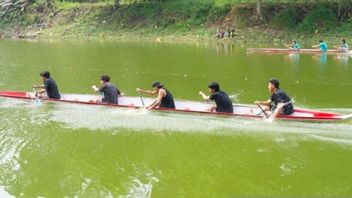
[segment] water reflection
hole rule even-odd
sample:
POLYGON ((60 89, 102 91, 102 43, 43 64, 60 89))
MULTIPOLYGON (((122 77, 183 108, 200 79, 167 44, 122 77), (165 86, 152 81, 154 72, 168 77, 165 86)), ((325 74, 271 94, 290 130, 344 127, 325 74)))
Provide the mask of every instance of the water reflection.
POLYGON ((334 59, 335 61, 343 65, 348 65, 348 62, 351 55, 346 53, 340 53, 338 54, 334 57, 334 59))
POLYGON ((297 65, 299 64, 300 60, 300 53, 298 52, 291 52, 293 53, 289 53, 288 56, 288 57, 292 64, 297 65))
POLYGON ((215 45, 216 49, 217 54, 218 53, 222 53, 226 55, 233 53, 234 51, 235 46, 234 43, 220 42, 219 42, 215 45))

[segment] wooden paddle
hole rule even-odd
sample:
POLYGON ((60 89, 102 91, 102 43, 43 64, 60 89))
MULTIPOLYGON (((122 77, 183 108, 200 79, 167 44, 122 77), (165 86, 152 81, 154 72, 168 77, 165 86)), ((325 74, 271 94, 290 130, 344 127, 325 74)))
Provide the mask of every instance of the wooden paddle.
POLYGON ((264 114, 265 118, 269 118, 269 116, 262 107, 258 104, 257 105, 264 114))
POLYGON ((139 95, 141 102, 143 106, 144 108, 145 106, 145 104, 141 93, 139 93, 139 95))

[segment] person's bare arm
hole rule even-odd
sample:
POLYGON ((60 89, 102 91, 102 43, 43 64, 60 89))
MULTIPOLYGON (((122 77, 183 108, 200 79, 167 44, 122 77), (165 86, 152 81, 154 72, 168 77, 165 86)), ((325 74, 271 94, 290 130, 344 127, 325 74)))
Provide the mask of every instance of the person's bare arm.
POLYGON ((136 88, 136 92, 141 93, 150 94, 148 95, 153 95, 157 94, 157 91, 153 90, 152 91, 148 90, 143 90, 139 88, 136 88))
POLYGON ((278 117, 282 111, 284 106, 285 106, 285 103, 279 103, 276 108, 275 110, 271 115, 269 119, 270 121, 274 121, 276 117, 278 117))
POLYGON ((270 105, 272 102, 270 99, 266 101, 255 101, 255 104, 260 105, 270 105))
POLYGON ((164 97, 166 93, 165 90, 161 89, 160 88, 157 99, 155 99, 155 100, 152 104, 147 107, 147 109, 152 109, 158 107, 161 103, 162 98, 164 97))
POLYGON ((46 89, 39 89, 41 90, 37 90, 36 93, 38 94, 42 94, 46 92, 46 89))
POLYGON ((199 95, 204 99, 202 100, 209 101, 210 100, 210 96, 205 95, 201 90, 199 93, 199 95))
POLYGON ((32 85, 33 88, 37 89, 41 88, 39 89, 44 89, 45 87, 45 85, 32 85))
POLYGON ((98 93, 99 89, 97 86, 93 85, 92 88, 96 93, 97 91, 98 93))

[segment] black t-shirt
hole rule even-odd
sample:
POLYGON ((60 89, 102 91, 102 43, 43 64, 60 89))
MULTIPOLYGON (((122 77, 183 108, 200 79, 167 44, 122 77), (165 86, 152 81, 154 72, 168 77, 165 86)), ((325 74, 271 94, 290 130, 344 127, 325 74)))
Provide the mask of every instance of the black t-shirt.
POLYGON ((48 78, 44 80, 44 84, 47 94, 47 96, 51 99, 60 99, 60 96, 57 84, 56 83, 52 78, 48 78))
POLYGON ((163 88, 165 90, 166 94, 162 99, 160 104, 159 106, 160 108, 164 108, 175 109, 175 105, 174 101, 173 96, 167 89, 163 88))
POLYGON ((212 100, 214 100, 217 106, 216 109, 217 112, 232 113, 233 113, 233 105, 231 100, 228 95, 224 92, 223 91, 219 91, 214 93, 210 96, 211 101, 212 100))
POLYGON ((278 104, 281 103, 288 103, 284 106, 283 110, 283 114, 289 115, 293 113, 293 107, 292 103, 289 103, 291 100, 287 93, 281 90, 282 89, 277 89, 275 93, 272 94, 270 100, 271 100, 273 104, 272 103, 274 110, 278 104))
POLYGON ((102 101, 103 102, 114 104, 118 104, 118 95, 120 95, 120 92, 116 86, 110 83, 106 83, 99 89, 99 93, 100 92, 104 94, 102 101))

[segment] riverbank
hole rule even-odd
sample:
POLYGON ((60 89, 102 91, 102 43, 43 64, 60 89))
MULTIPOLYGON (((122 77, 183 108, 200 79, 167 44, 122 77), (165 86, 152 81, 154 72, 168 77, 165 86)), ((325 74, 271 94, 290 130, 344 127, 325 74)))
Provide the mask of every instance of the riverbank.
POLYGON ((338 17, 338 6, 335 2, 316 5, 312 3, 275 3, 265 4, 262 10, 264 18, 258 19, 255 13, 256 9, 255 4, 251 3, 240 4, 236 3, 216 3, 216 1, 206 1, 188 2, 183 0, 158 3, 127 4, 116 6, 110 3, 72 3, 55 1, 49 6, 46 2, 36 3, 28 7, 25 12, 19 14, 6 16, 0 23, 0 34, 2 38, 57 39, 91 39, 126 40, 183 41, 187 42, 198 41, 220 40, 225 42, 256 43, 272 42, 277 43, 286 43, 293 39, 303 40, 315 42, 319 39, 324 39, 335 44, 342 37, 350 38, 349 33, 352 29, 349 17, 338 17), (234 38, 217 39, 215 35, 218 29, 227 30, 234 28, 234 38))

